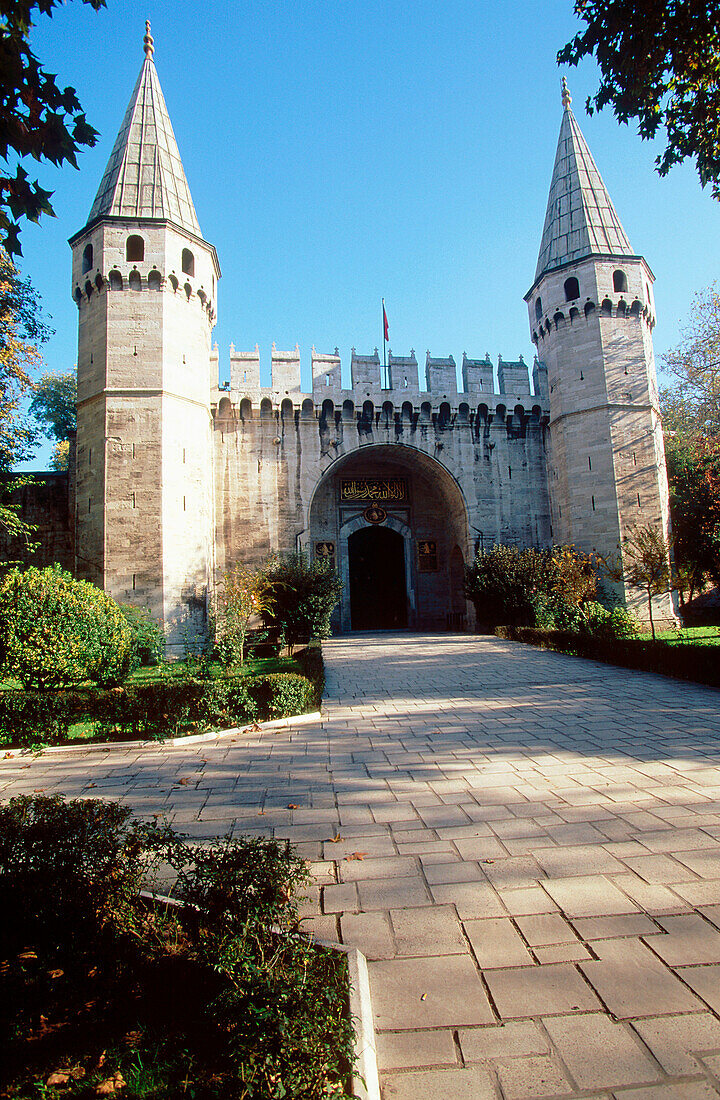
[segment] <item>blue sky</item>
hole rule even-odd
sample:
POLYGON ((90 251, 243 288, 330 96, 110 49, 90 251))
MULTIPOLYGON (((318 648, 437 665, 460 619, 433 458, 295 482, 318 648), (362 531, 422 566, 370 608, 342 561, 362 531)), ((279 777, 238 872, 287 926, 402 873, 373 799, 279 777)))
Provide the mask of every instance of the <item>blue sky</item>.
MULTIPOLYGON (((273 340, 281 350, 299 345, 306 379, 312 344, 324 352, 339 347, 346 368, 352 347, 367 353, 381 342, 380 299, 385 296, 394 354, 445 355, 533 360, 523 296, 533 281, 561 115, 557 51, 579 27, 570 0, 449 0, 444 4, 402 0, 294 0, 218 0, 210 5, 184 0, 110 0, 104 12, 73 2, 38 20, 30 41, 47 68, 76 89, 91 124, 102 133, 96 146, 79 157, 79 171, 29 164, 43 186, 53 189, 57 217, 23 229, 23 269, 39 290, 56 332, 44 350, 48 369, 66 371, 76 362, 77 312, 71 298, 69 237, 84 225, 143 59, 144 20, 152 19, 155 60, 203 234, 217 248, 222 270, 215 337, 219 345, 221 379, 229 376, 229 344, 248 350, 258 343, 266 372, 273 340)), ((645 256, 656 277, 656 355, 677 343, 695 292, 714 282, 720 253, 720 206, 703 190, 689 163, 662 179, 653 171, 657 149, 605 112, 589 119, 583 105, 598 83, 594 63, 567 72, 575 112, 634 249, 645 256)), ((30 467, 46 466, 48 449, 43 448, 30 467)))

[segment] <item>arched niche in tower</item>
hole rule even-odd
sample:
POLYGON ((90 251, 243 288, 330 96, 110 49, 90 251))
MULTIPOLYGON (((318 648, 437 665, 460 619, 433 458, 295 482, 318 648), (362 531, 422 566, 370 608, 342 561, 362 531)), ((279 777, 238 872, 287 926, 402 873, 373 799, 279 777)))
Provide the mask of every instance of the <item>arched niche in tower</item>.
POLYGON ((260 413, 261 419, 267 419, 272 417, 272 401, 268 398, 262 398, 260 405, 260 413))
POLYGON ((628 290, 627 274, 622 270, 618 269, 613 272, 613 289, 615 293, 626 293, 628 290))
POLYGON ((142 287, 140 273, 134 269, 130 272, 128 281, 130 290, 135 291, 140 291, 142 287))
POLYGON ((148 287, 150 290, 157 291, 161 290, 162 282, 162 278, 160 272, 154 268, 148 275, 148 287))
POLYGON ((285 398, 281 404, 281 417, 283 421, 289 421, 293 419, 293 414, 294 412, 292 400, 285 398))
POLYGON ((134 234, 129 236, 126 241, 126 261, 131 262, 142 262, 144 258, 145 245, 144 240, 140 235, 134 234))
POLYGON ((570 302, 578 299, 580 295, 578 278, 571 275, 564 283, 565 302, 570 302))
POLYGON ((181 260, 182 271, 186 276, 194 277, 195 273, 195 262, 194 255, 190 249, 183 249, 181 260))
POLYGON ((118 270, 114 269, 110 271, 109 279, 110 289, 113 291, 121 291, 123 288, 123 281, 121 273, 118 270))
POLYGON ((83 251, 82 260, 82 274, 86 274, 92 270, 93 264, 93 245, 89 242, 83 251))

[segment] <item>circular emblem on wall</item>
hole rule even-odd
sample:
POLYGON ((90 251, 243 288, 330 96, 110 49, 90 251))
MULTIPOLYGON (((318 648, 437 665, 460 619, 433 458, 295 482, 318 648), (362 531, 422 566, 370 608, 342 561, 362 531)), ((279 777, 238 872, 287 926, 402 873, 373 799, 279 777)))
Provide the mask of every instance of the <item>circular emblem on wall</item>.
POLYGON ((363 514, 366 521, 373 524, 383 523, 387 517, 387 513, 384 508, 374 504, 366 508, 363 514))

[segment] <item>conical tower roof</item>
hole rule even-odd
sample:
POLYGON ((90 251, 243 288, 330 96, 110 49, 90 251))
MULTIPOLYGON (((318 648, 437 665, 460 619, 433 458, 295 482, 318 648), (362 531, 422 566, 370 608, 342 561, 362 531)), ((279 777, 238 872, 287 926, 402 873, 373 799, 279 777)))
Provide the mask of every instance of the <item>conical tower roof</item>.
POLYGON ((571 97, 563 77, 563 113, 535 279, 547 271, 591 255, 634 255, 633 251, 571 108, 571 97))
POLYGON ((146 57, 89 216, 89 222, 106 215, 139 218, 167 219, 198 236, 201 232, 153 59, 154 46, 148 22, 143 45, 146 57))

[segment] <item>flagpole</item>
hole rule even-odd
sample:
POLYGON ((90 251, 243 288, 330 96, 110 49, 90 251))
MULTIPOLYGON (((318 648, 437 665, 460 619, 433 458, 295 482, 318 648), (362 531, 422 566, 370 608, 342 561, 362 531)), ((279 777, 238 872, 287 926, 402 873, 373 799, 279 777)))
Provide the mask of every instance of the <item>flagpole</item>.
POLYGON ((382 297, 382 320, 383 342, 383 366, 384 372, 386 369, 386 350, 385 327, 385 319, 386 315, 385 308, 385 301, 382 297))

